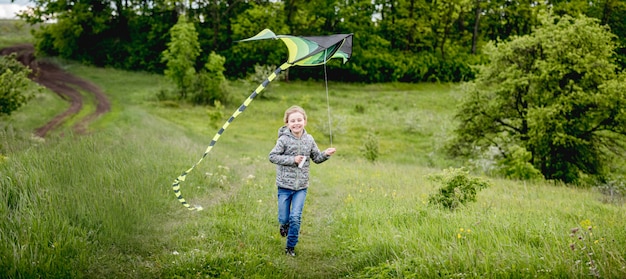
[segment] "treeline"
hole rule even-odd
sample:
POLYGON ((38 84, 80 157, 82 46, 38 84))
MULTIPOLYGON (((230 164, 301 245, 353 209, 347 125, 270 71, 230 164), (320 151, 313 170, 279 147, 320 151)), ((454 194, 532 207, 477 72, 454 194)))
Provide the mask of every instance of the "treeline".
MULTIPOLYGON (((626 4, 624 0, 408 0, 285 0, 168 1, 158 0, 81 0, 72 1, 34 0, 35 8, 20 15, 29 23, 50 22, 36 32, 36 47, 39 53, 63 57, 93 65, 161 73, 166 69, 162 54, 170 40, 169 31, 176 23, 180 15, 186 15, 196 28, 202 53, 195 62, 198 69, 206 64, 210 53, 214 52, 226 58, 225 75, 229 78, 242 78, 253 71, 255 65, 281 65, 286 59, 287 51, 280 41, 237 43, 238 40, 252 36, 267 27, 277 34, 302 35, 323 35, 341 33, 354 33, 354 48, 352 60, 348 64, 328 63, 328 79, 343 81, 380 82, 460 81, 473 79, 476 73, 471 66, 483 62, 487 57, 482 52, 483 46, 490 41, 500 42, 515 36, 528 35, 538 23, 539 13, 548 12, 558 15, 587 16, 608 27, 618 40, 617 63, 623 69, 626 65, 626 4)), ((306 67, 290 68, 289 79, 323 78, 323 71, 306 67)))

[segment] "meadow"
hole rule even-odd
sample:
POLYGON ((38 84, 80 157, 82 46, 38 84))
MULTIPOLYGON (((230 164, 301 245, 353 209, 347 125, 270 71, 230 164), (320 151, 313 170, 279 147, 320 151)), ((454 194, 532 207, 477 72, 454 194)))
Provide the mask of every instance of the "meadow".
POLYGON ((67 106, 51 92, 43 92, 0 126, 0 156, 0 277, 5 278, 587 278, 626 278, 626 210, 622 200, 611 201, 593 188, 582 189, 556 183, 515 181, 475 174, 491 182, 492 186, 479 192, 477 201, 452 211, 428 204, 428 199, 440 186, 428 177, 451 167, 471 167, 468 163, 446 157, 442 150, 454 127, 454 111, 461 95, 456 84, 346 84, 306 81, 274 82, 232 123, 203 162, 190 173, 180 187, 187 202, 204 207, 202 211, 188 211, 176 199, 171 186, 173 180, 199 160, 216 131, 258 85, 241 82, 231 82, 232 102, 222 107, 203 107, 158 100, 157 95, 169 86, 162 76, 83 66, 72 62, 61 62, 66 70, 97 84, 111 97, 112 111, 94 122, 88 135, 74 135, 67 126, 44 139, 31 136, 31 132, 67 106), (301 235, 296 258, 283 255, 284 240, 278 233, 275 178, 275 167, 268 160, 285 109, 294 104, 304 106, 310 119, 306 130, 314 136, 321 149, 332 146, 339 151, 327 162, 311 167, 311 185, 304 210, 301 235), (373 163, 364 156, 363 147, 368 139, 377 142, 379 156, 373 163))

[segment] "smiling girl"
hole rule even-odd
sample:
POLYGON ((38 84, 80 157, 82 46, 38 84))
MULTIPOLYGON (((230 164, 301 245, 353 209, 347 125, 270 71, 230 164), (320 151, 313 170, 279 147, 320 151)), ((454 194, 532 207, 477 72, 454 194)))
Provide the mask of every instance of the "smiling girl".
POLYGON ((335 152, 335 148, 329 148, 322 152, 318 148, 314 138, 306 132, 305 127, 307 123, 306 111, 298 106, 293 106, 285 111, 284 118, 285 125, 278 130, 278 139, 275 146, 269 154, 269 161, 277 165, 276 182, 278 189, 278 220, 280 224, 280 235, 287 238, 285 253, 291 256, 295 256, 294 249, 298 241, 302 213, 309 183, 309 171, 310 161, 319 164, 329 159, 335 152))

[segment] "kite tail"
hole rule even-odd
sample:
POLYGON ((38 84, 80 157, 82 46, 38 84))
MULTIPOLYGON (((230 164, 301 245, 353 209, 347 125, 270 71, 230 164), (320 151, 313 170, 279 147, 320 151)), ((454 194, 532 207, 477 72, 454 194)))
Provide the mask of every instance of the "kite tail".
POLYGON ((273 80, 283 71, 290 67, 292 64, 288 63, 284 63, 265 79, 252 93, 243 103, 231 116, 223 125, 214 136, 212 140, 202 156, 192 167, 185 171, 175 179, 172 185, 172 188, 179 202, 189 210, 202 210, 202 206, 191 206, 183 197, 180 191, 180 183, 184 181, 186 177, 196 166, 202 162, 202 161, 212 149, 215 144, 227 127, 233 122, 236 117, 244 111, 251 102, 260 92, 266 88, 269 83, 273 80))

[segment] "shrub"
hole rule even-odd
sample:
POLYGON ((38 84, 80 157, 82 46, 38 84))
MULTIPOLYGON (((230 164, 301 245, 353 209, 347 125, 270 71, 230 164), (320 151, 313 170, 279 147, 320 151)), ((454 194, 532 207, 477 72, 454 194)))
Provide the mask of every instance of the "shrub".
POLYGON ((378 139, 374 132, 369 132, 366 137, 362 148, 361 151, 363 155, 368 161, 373 162, 379 157, 378 139))
POLYGON ((28 77, 31 71, 19 62, 15 53, 7 56, 0 56, 0 116, 5 115, 11 115, 11 113, 26 104, 34 95, 27 89, 31 88, 31 83, 28 77))
POLYGON ((208 115, 210 120, 210 125, 215 128, 219 128, 219 121, 225 118, 225 114, 223 113, 224 107, 220 101, 215 101, 214 105, 214 109, 209 109, 207 112, 208 115))
MULTIPOLYGON (((271 74, 275 72, 277 67, 274 65, 264 65, 254 64, 254 73, 250 74, 246 79, 246 82, 254 85, 255 86, 259 85, 265 81, 271 74)), ((277 82, 285 79, 285 74, 278 74, 275 78, 271 84, 273 88, 281 85, 277 82)), ((267 99, 268 95, 272 90, 268 85, 259 96, 260 98, 267 99)))
POLYGON ((224 67, 225 59, 224 57, 213 52, 210 52, 209 59, 199 74, 195 76, 191 87, 192 95, 192 103, 199 105, 210 105, 219 102, 227 104, 229 103, 229 97, 226 78, 223 73, 225 69, 224 67))
POLYGON ((499 167, 499 171, 507 178, 511 179, 528 180, 543 179, 543 176, 540 171, 535 168, 530 162, 532 157, 532 154, 524 148, 516 145, 509 147, 510 152, 508 156, 498 161, 499 167))
POLYGON ((452 210, 463 204, 476 201, 477 192, 482 189, 489 187, 490 183, 483 179, 476 177, 470 177, 469 172, 462 168, 450 168, 439 174, 435 174, 428 177, 432 181, 441 183, 441 186, 436 193, 429 196, 429 204, 434 205, 439 205, 452 210))

